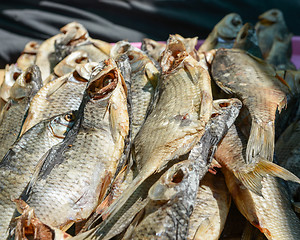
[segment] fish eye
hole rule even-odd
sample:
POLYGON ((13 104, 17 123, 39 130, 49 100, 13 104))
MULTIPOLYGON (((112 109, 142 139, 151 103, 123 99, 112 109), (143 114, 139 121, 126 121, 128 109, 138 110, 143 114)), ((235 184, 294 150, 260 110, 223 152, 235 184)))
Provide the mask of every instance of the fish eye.
POLYGON ((179 183, 183 180, 184 176, 184 174, 182 170, 180 168, 172 177, 172 178, 171 182, 175 183, 179 183))
POLYGON ((230 103, 222 102, 224 103, 219 103, 219 106, 222 108, 227 107, 231 104, 230 103))
POLYGON ((30 83, 32 79, 32 73, 29 72, 25 74, 24 78, 26 83, 30 83))
POLYGON ((78 64, 82 63, 82 62, 87 60, 89 58, 85 57, 82 57, 78 58, 74 61, 78 64))
POLYGON ((271 13, 271 15, 276 16, 279 14, 275 11, 271 13))
POLYGON ((241 24, 241 21, 238 19, 234 18, 233 20, 232 18, 231 24, 236 27, 241 24))
POLYGON ((20 76, 20 73, 18 72, 14 72, 13 77, 14 81, 15 80, 20 76))
POLYGON ((130 61, 134 59, 134 56, 132 55, 128 55, 128 57, 130 61))
POLYGON ((70 122, 74 120, 75 119, 75 115, 71 113, 69 113, 65 115, 64 119, 68 122, 70 122))
POLYGON ((220 113, 213 113, 211 116, 211 118, 217 117, 219 114, 220 113))

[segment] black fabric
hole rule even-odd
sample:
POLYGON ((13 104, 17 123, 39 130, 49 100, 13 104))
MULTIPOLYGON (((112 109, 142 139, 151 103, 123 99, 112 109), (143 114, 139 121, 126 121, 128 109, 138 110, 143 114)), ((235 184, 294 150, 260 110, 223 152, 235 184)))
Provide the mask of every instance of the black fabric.
POLYGON ((28 41, 33 40, 40 42, 58 33, 60 28, 69 22, 76 21, 84 25, 87 29, 91 37, 111 42, 115 42, 124 39, 131 41, 140 41, 146 37, 158 40, 166 40, 169 34, 178 33, 186 37, 191 37, 198 36, 200 40, 205 38, 219 20, 227 14, 231 12, 235 12, 240 14, 244 22, 248 22, 256 23, 258 15, 271 8, 277 8, 283 11, 289 29, 296 35, 300 35, 300 30, 299 28, 300 20, 297 14, 300 12, 300 1, 292 0, 267 0, 263 1, 259 0, 233 0, 229 1, 215 0, 150 0, 146 1, 136 0, 68 0, 62 1, 4 0, 0 4, 0 68, 4 68, 5 64, 15 62, 20 53, 28 41))

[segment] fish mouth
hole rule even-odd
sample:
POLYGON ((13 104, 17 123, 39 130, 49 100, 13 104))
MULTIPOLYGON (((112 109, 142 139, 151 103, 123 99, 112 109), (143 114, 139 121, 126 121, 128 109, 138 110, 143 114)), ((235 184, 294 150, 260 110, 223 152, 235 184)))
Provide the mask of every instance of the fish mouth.
POLYGON ((88 87, 87 92, 90 97, 91 98, 95 100, 101 99, 108 96, 116 87, 118 82, 118 73, 116 69, 113 69, 111 70, 105 74, 91 82, 88 87))

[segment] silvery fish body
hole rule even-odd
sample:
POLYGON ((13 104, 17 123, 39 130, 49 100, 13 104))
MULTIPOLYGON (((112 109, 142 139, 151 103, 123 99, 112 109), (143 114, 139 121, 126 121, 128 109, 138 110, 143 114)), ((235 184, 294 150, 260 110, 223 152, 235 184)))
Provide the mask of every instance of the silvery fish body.
POLYGON ((76 135, 60 144, 59 149, 50 154, 48 158, 53 160, 39 177, 32 187, 29 198, 27 202, 35 211, 36 216, 44 223, 51 226, 63 229, 67 229, 74 222, 80 221, 88 218, 93 211, 102 200, 113 177, 124 147, 124 139, 128 132, 128 120, 126 94, 123 88, 124 83, 121 75, 114 62, 110 59, 96 67, 85 91, 85 94, 79 110, 81 117, 81 122, 78 128, 76 135))
POLYGON ((23 134, 33 126, 41 121, 52 117, 53 116, 72 110, 77 110, 81 102, 86 85, 91 73, 93 67, 97 65, 97 63, 88 63, 81 65, 77 66, 76 70, 57 79, 44 85, 37 93, 30 103, 30 107, 28 110, 28 114, 22 128, 21 134, 23 134))
POLYGON ((41 76, 39 68, 35 65, 30 67, 20 75, 14 84, 10 89, 10 97, 8 101, 0 112, 0 161, 18 137, 26 114, 31 100, 37 92, 42 86, 41 76))
POLYGON ((57 116, 51 119, 43 121, 36 125, 18 139, 7 153, 0 163, 1 175, 0 180, 1 184, 0 193, 0 233, 1 239, 5 239, 8 235, 8 227, 15 211, 15 203, 12 201, 19 198, 21 194, 25 191, 25 187, 30 183, 43 164, 49 150, 64 139, 65 135, 73 125, 77 115, 74 113, 65 113, 65 114, 57 116))

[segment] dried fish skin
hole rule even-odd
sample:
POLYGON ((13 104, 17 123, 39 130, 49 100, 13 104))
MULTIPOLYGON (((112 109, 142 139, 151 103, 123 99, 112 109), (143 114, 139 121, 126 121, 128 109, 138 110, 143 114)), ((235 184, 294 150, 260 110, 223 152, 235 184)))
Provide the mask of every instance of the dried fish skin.
POLYGON ((132 112, 132 140, 135 137, 144 121, 146 117, 151 99, 153 98, 155 89, 157 85, 160 73, 155 66, 151 59, 144 53, 140 49, 133 47, 129 42, 123 41, 119 41, 112 49, 112 54, 115 58, 120 55, 124 53, 128 57, 131 70, 130 77, 131 75, 131 98, 132 102, 131 106, 132 112))
POLYGON ((28 203, 35 211, 37 217, 45 224, 62 229, 66 229, 74 222, 88 218, 102 200, 115 173, 117 165, 123 151, 124 145, 124 139, 128 133, 128 120, 126 94, 123 88, 123 80, 117 67, 113 60, 110 59, 98 65, 92 73, 92 77, 88 84, 79 110, 81 114, 81 123, 78 127, 78 132, 69 142, 65 141, 60 145, 58 150, 53 152, 53 155, 49 155, 49 159, 54 159, 54 161, 46 170, 45 174, 41 174, 33 186, 28 203))
POLYGON ((19 76, 14 84, 10 89, 10 97, 8 101, 0 112, 0 140, 1 144, 0 149, 0 161, 9 149, 17 139, 19 135, 27 110, 28 110, 30 101, 41 87, 42 85, 41 74, 39 68, 35 65, 30 67, 19 76))
POLYGON ((74 71, 77 65, 84 64, 91 62, 91 61, 89 58, 87 53, 83 51, 79 51, 79 50, 73 52, 67 56, 55 66, 53 70, 55 75, 58 77, 61 77, 69 73, 74 71))
POLYGON ((208 240, 219 239, 225 224, 226 219, 228 214, 231 202, 231 197, 228 190, 226 185, 224 176, 218 172, 215 176, 210 173, 207 173, 204 178, 200 181, 200 185, 198 189, 197 194, 196 200, 193 212, 190 218, 188 237, 186 238, 189 240, 207 239, 208 240))
POLYGON ((41 88, 31 102, 28 110, 28 114, 26 118, 22 128, 21 135, 25 133, 29 129, 36 124, 43 120, 50 118, 55 115, 61 114, 68 111, 72 110, 76 110, 79 108, 87 82, 90 77, 92 70, 98 63, 86 63, 88 64, 78 65, 74 71, 59 78, 53 81, 48 83, 41 88))
POLYGON ((269 239, 275 240, 284 239, 298 239, 300 232, 300 221, 292 209, 291 204, 283 186, 277 179, 271 176, 266 176, 262 182, 262 196, 257 195, 246 188, 243 185, 228 169, 222 168, 226 181, 227 186, 239 210, 247 219, 251 224, 257 228, 269 239))
POLYGON ((239 49, 218 49, 212 63, 212 75, 214 80, 221 89, 228 93, 233 93, 240 98, 249 111, 252 121, 250 135, 247 147, 246 163, 250 163, 253 162, 255 157, 259 156, 270 161, 273 159, 275 132, 274 134, 275 128, 274 123, 277 109, 280 112, 282 108, 286 105, 286 93, 282 89, 283 84, 276 78, 276 73, 272 67, 261 60, 250 55, 239 49))
POLYGON ((228 100, 218 100, 213 102, 213 113, 210 120, 206 126, 206 130, 201 139, 194 147, 191 151, 187 160, 175 164, 164 173, 160 178, 149 190, 148 195, 150 201, 145 208, 144 217, 134 230, 130 239, 149 239, 157 237, 164 239, 186 239, 188 234, 188 228, 191 215, 197 201, 196 196, 198 190, 199 182, 207 172, 208 168, 217 145, 222 138, 226 133, 227 129, 232 125, 237 116, 242 105, 240 101, 236 99, 230 99, 228 100))
MULTIPOLYGON (((285 131, 281 134, 276 143, 275 149, 275 153, 278 161, 278 164, 283 167, 295 174, 296 176, 300 177, 299 159, 300 155, 300 146, 299 142, 300 132, 300 121, 298 120, 290 125, 285 131)), ((291 191, 292 196, 295 202, 300 202, 300 189, 298 184, 292 182, 288 182, 289 187, 291 191)))
POLYGON ((1 174, 0 205, 0 233, 1 239, 5 239, 8 235, 8 227, 15 211, 15 206, 14 199, 18 199, 31 180, 42 165, 51 147, 63 141, 65 135, 73 125, 77 117, 76 113, 70 112, 39 123, 32 128, 16 141, 9 151, 7 153, 0 163, 1 174))

